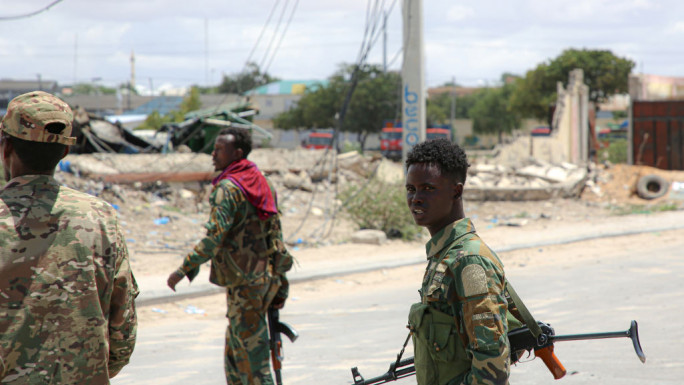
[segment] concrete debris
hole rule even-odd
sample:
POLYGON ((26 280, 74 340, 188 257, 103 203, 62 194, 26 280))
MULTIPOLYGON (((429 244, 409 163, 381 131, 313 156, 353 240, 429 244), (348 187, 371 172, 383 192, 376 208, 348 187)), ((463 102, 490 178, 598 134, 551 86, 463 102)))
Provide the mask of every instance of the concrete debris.
POLYGON ((190 173, 194 172, 213 173, 213 168, 211 158, 209 154, 195 153, 153 154, 135 154, 102 153, 98 154, 83 154, 79 155, 69 154, 61 162, 68 165, 69 171, 77 175, 96 178, 104 175, 125 174, 164 173, 170 172, 177 173, 190 173))
MULTIPOLYGON (((209 210, 208 197, 212 188, 210 181, 215 174, 209 154, 195 153, 142 154, 70 154, 61 162, 56 176, 63 184, 102 198, 120 208, 119 212, 126 224, 126 237, 133 240, 128 246, 135 252, 167 252, 175 249, 180 253, 189 251, 205 232, 201 225, 206 221, 209 210)), ((337 156, 333 151, 296 149, 297 150, 255 148, 249 156, 270 179, 277 191, 288 243, 295 247, 304 246, 291 243, 302 238, 307 246, 320 244, 327 235, 334 233, 338 240, 376 244, 383 244, 387 236, 381 232, 364 231, 353 233, 358 230, 337 211, 342 205, 336 195, 350 186, 368 183, 372 177, 401 189, 405 178, 403 165, 380 157, 350 153, 337 156)), ((587 169, 569 164, 553 164, 531 159, 518 162, 516 166, 478 162, 476 158, 469 173, 464 197, 468 200, 490 201, 495 200, 509 201, 549 199, 559 197, 577 197, 587 182, 587 169)), ((524 226, 527 221, 513 219, 504 224, 510 226, 524 226)))
POLYGON ((304 191, 311 192, 313 191, 313 186, 312 181, 308 174, 304 173, 296 173, 287 171, 284 177, 282 182, 285 187, 289 189, 300 189, 304 191))
POLYGON ((155 143, 138 136, 118 122, 112 123, 97 115, 88 113, 81 106, 75 110, 75 118, 73 124, 72 136, 76 137, 76 144, 71 147, 70 152, 76 154, 103 153, 125 153, 129 154, 140 153, 155 153, 161 151, 161 147, 155 143))
POLYGON ((387 241, 387 236, 383 231, 379 230, 364 229, 353 233, 351 239, 352 243, 368 244, 381 245, 387 241))
POLYGON ((474 164, 469 171, 464 197, 470 200, 503 200, 507 201, 544 200, 558 198, 577 198, 581 193, 588 178, 588 173, 586 169, 567 163, 552 164, 532 158, 518 162, 518 167, 500 164, 474 164))
MULTIPOLYGON (((366 183, 371 176, 387 183, 403 183, 404 167, 399 163, 375 156, 366 156, 353 152, 341 154, 335 157, 333 152, 322 150, 254 149, 250 157, 273 182, 278 190, 300 190, 306 192, 325 192, 335 185, 337 190, 351 184, 366 183)), ((587 169, 568 163, 554 164, 528 157, 515 166, 474 162, 469 171, 465 198, 472 200, 541 200, 545 199, 578 197, 587 182, 587 169)), ((112 183, 155 182, 208 182, 215 175, 210 155, 199 153, 174 153, 170 154, 84 154, 67 156, 60 165, 60 169, 81 177, 112 183)))

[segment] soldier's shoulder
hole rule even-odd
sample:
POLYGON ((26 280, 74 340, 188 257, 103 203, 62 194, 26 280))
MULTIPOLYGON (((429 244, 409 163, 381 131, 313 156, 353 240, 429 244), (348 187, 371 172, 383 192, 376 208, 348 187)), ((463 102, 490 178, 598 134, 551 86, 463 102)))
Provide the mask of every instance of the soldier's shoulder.
POLYGON ((59 197, 62 201, 67 203, 75 209, 91 209, 95 208, 109 212, 114 213, 115 209, 111 204, 98 197, 64 186, 59 188, 59 197))
POLYGON ((214 204, 218 205, 227 200, 235 200, 242 195, 242 193, 238 186, 232 181, 228 179, 224 179, 219 182, 212 191, 211 198, 214 204))
POLYGON ((467 263, 473 264, 486 263, 485 260, 491 260, 492 258, 496 258, 494 253, 477 235, 459 244, 452 247, 446 251, 449 261, 454 264, 463 263, 463 258, 467 259, 467 263))

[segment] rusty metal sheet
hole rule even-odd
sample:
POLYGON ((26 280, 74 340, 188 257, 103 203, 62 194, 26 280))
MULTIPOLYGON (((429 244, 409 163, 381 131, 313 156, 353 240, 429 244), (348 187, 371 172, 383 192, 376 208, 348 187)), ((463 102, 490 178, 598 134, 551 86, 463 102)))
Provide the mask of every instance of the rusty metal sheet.
POLYGON ((632 105, 632 153, 635 164, 641 164, 668 170, 684 170, 684 101, 634 101, 632 105))

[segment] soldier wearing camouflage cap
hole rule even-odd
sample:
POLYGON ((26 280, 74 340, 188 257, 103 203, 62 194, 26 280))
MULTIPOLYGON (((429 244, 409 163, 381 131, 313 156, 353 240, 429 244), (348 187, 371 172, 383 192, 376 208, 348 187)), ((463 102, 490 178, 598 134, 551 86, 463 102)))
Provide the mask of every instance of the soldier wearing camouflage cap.
POLYGON ((283 307, 288 295, 288 284, 286 273, 292 266, 293 260, 282 239, 280 216, 277 206, 276 192, 254 163, 246 159, 252 148, 251 134, 247 129, 230 127, 221 131, 217 137, 212 155, 215 170, 221 173, 213 180, 214 187, 210 196, 211 210, 206 235, 185 258, 181 266, 168 277, 167 284, 172 290, 186 276, 190 281, 197 275, 201 264, 211 260, 210 281, 217 285, 226 287, 229 324, 226 331, 224 366, 227 384, 236 385, 270 385, 274 384, 269 365, 269 341, 266 313, 269 307, 279 309, 283 307))
POLYGON ((137 321, 134 300, 138 290, 130 267, 127 249, 115 209, 100 199, 60 185, 54 178, 55 167, 76 140, 71 136, 73 114, 68 105, 58 98, 45 92, 35 91, 18 96, 10 102, 7 113, 0 124, 0 154, 7 183, 0 192, 0 384, 107 384, 129 361, 135 342, 137 321))
POLYGON ((508 333, 506 286, 503 266, 499 258, 478 236, 471 220, 465 217, 463 206, 463 193, 468 164, 465 152, 457 144, 442 139, 423 142, 415 146, 407 156, 406 164, 407 168, 406 185, 408 206, 416 224, 427 228, 432 238, 426 245, 427 264, 420 292, 420 302, 412 305, 409 315, 409 327, 413 336, 416 376, 419 385, 508 384, 510 368, 508 333))

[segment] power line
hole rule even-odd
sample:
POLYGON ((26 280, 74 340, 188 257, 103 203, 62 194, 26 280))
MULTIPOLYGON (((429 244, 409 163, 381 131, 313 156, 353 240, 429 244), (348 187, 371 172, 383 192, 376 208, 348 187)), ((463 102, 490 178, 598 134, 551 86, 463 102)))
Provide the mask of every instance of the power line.
POLYGON ((26 14, 14 16, 6 16, 4 17, 0 16, 0 21, 18 20, 19 19, 28 18, 39 14, 48 10, 55 5, 63 1, 64 0, 56 0, 51 3, 43 8, 26 14))
POLYGON ((277 23, 272 37, 265 51, 261 61, 259 65, 259 68, 263 68, 264 65, 267 57, 268 56, 271 49, 272 45, 276 38, 276 36, 280 28, 289 0, 285 0, 285 3, 282 9, 277 23))
POLYGON ((289 26, 291 22, 298 4, 299 0, 295 0, 295 3, 291 11, 290 15, 276 46, 268 62, 268 63, 262 70, 263 73, 266 73, 272 62, 277 52, 289 26))
POLYGON ((251 58, 260 42, 267 27, 274 13, 278 3, 277 4, 277 0, 273 5, 265 23, 255 43, 246 60, 245 61, 245 69, 248 64, 251 59, 251 58))

